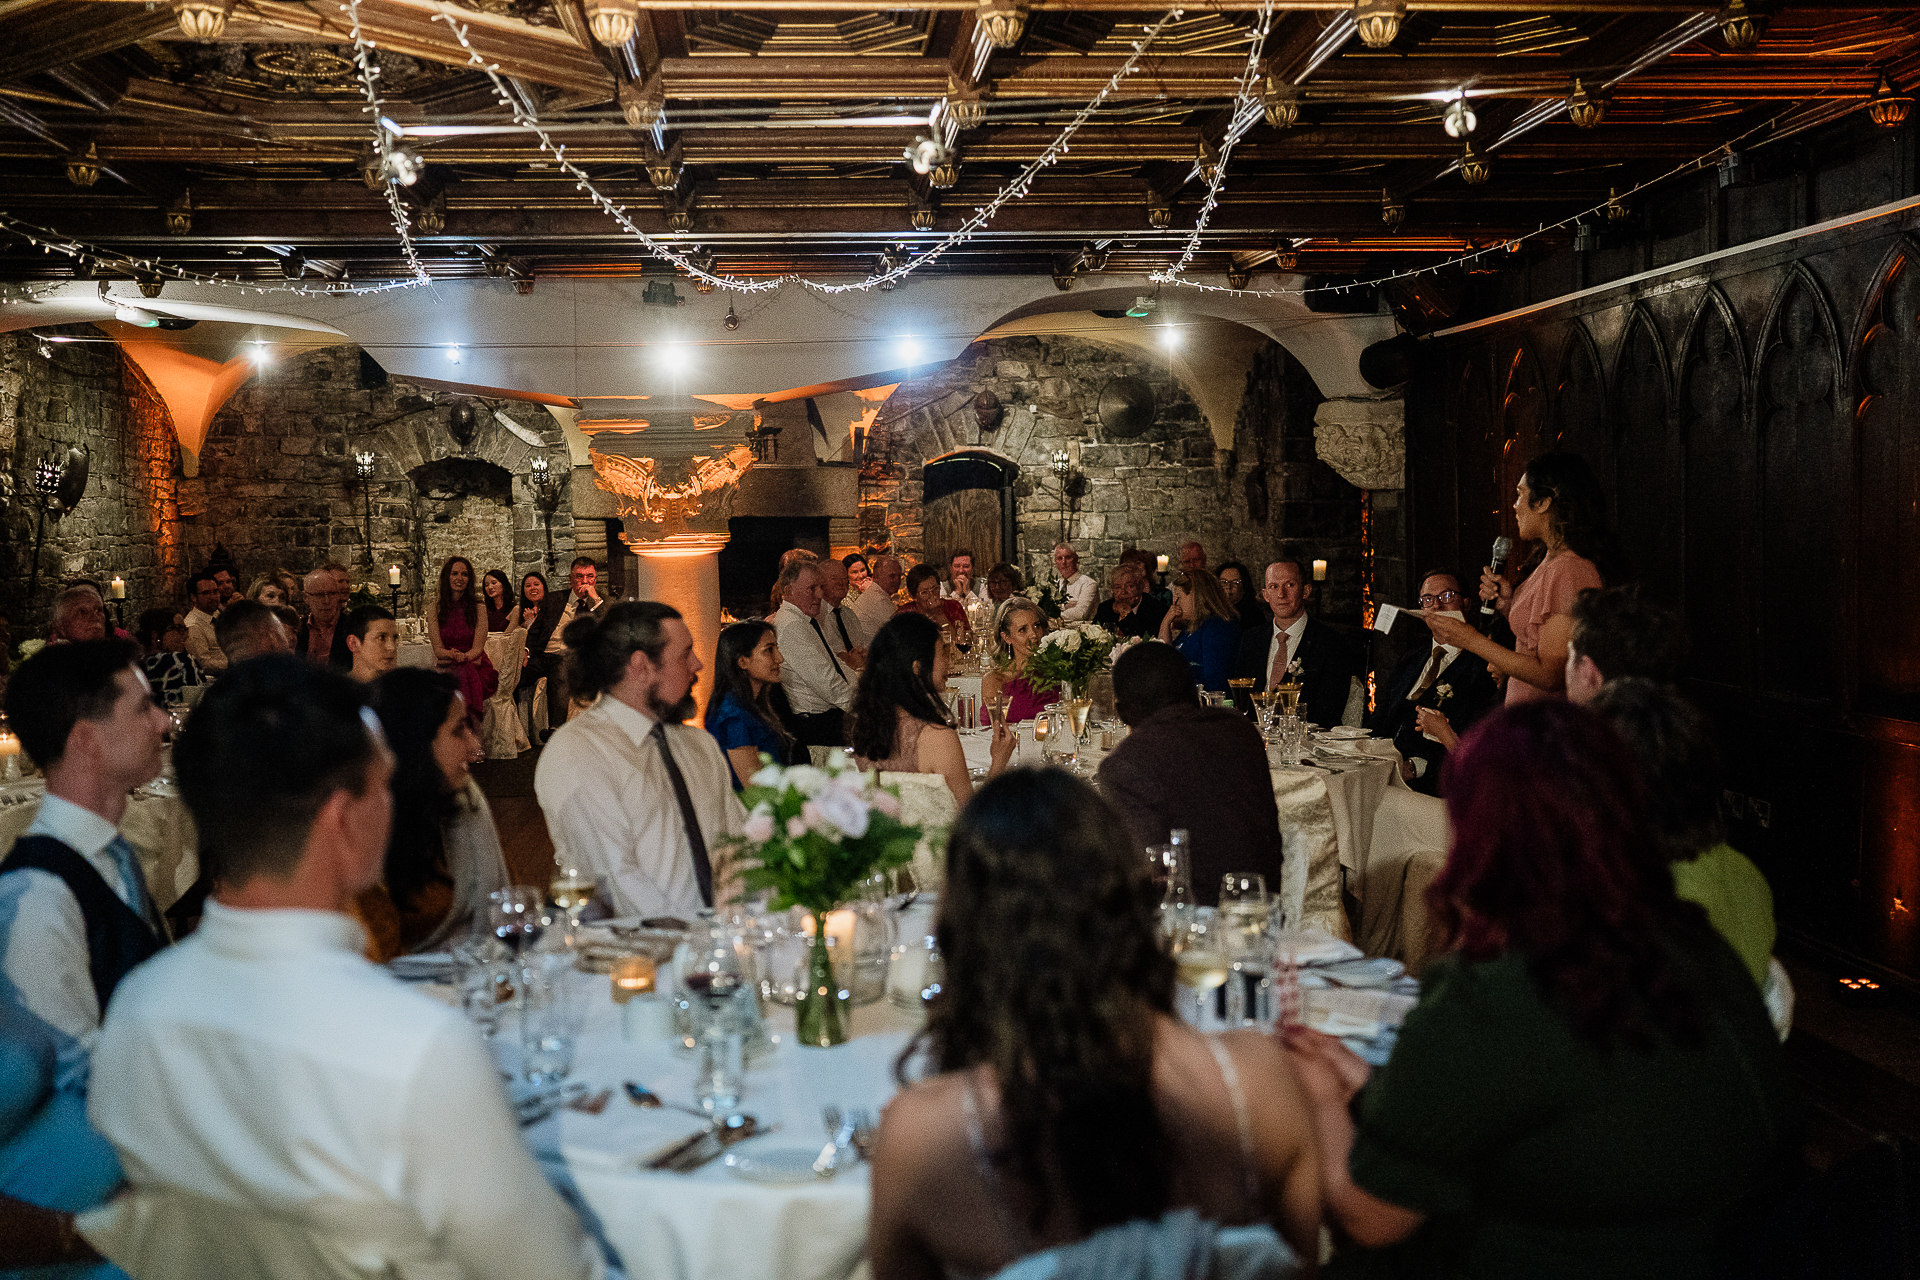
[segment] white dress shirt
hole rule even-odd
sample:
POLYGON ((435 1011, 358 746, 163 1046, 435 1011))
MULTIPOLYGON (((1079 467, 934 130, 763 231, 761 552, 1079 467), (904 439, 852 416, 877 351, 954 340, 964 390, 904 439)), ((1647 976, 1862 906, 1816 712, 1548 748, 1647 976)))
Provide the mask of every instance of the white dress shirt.
POLYGON ((1098 589, 1093 577, 1084 573, 1076 573, 1073 577, 1063 580, 1062 587, 1066 600, 1062 613, 1062 621, 1086 621, 1092 618, 1098 603, 1098 589))
MULTIPOLYGON (((92 981, 84 915, 63 879, 39 869, 24 869, 0 876, 0 976, 5 998, 46 1026, 56 1047, 56 1085, 63 1088, 84 1084, 100 1022, 98 997, 92 981)), ((137 913, 141 909, 106 847, 118 833, 115 826, 100 815, 57 796, 47 795, 25 835, 49 835, 70 847, 98 871, 112 891, 137 913)))
POLYGON ((197 932, 132 973, 118 988, 96 1048, 88 1111, 94 1127, 116 1147, 129 1181, 138 1189, 177 1189, 236 1206, 262 1209, 316 1226, 356 1201, 417 1225, 451 1274, 502 1280, 599 1276, 604 1266, 522 1142, 492 1059, 473 1026, 457 1010, 403 985, 363 958, 364 934, 348 916, 322 911, 232 909, 210 900, 197 932))
POLYGON ((577 593, 570 593, 566 604, 563 608, 546 645, 544 652, 550 654, 563 654, 568 650, 563 638, 563 634, 568 625, 577 617, 592 611, 593 606, 584 604, 582 597, 577 593))
POLYGON ((798 714, 817 714, 836 708, 844 710, 850 705, 852 690, 851 673, 829 650, 822 638, 827 635, 828 620, 820 619, 820 633, 814 631, 815 621, 790 601, 785 601, 772 619, 783 661, 782 683, 792 709, 798 714))
POLYGON ((186 615, 187 651, 204 670, 217 672, 226 670, 229 664, 228 659, 218 644, 213 617, 196 607, 186 615))
POLYGON ((955 593, 951 579, 941 582, 940 595, 942 599, 955 599, 970 598, 984 601, 988 599, 985 583, 983 579, 975 579, 970 582, 968 590, 964 593, 955 593))
POLYGON ((1284 630, 1276 625, 1273 629, 1265 666, 1258 676, 1264 685, 1272 671, 1275 659, 1281 645, 1285 645, 1287 658, 1283 668, 1291 663, 1296 655, 1308 621, 1308 615, 1304 611, 1284 630))
POLYGON ((849 648, 866 648, 871 638, 857 612, 849 605, 831 606, 822 601, 820 612, 820 620, 823 632, 836 653, 844 652, 842 645, 841 626, 845 629, 845 642, 849 648))
MULTIPOLYGON (((556 729, 536 765, 536 795, 558 854, 611 886, 618 915, 675 916, 692 921, 703 905, 682 817, 659 747, 648 740, 656 721, 614 697, 602 696, 593 706, 556 729)), ((733 790, 726 760, 713 736, 701 728, 669 723, 666 728, 669 747, 687 786, 715 871, 715 900, 722 900, 720 836, 740 833, 746 814, 733 790)))
POLYGON ((861 591, 859 596, 852 606, 852 612, 859 618, 866 638, 870 641, 895 613, 897 609, 890 594, 883 590, 877 583, 870 581, 861 591))

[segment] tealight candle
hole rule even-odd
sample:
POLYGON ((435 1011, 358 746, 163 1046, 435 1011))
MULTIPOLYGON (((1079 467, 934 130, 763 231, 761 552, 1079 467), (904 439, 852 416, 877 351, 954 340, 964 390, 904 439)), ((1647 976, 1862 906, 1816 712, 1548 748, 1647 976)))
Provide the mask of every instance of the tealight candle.
POLYGON ((1313 579, 1317 582, 1322 582, 1326 580, 1328 563, 1325 559, 1317 559, 1312 562, 1313 579))
POLYGON ((655 962, 646 956, 629 956, 616 961, 610 970, 611 994, 615 1004, 625 1004, 636 996, 650 995, 655 991, 656 968, 655 962))
POLYGON ((398 587, 401 583, 401 571, 399 565, 391 565, 389 569, 388 582, 391 587, 398 587))
POLYGON ((1170 561, 1169 555, 1161 554, 1156 557, 1157 567, 1157 571, 1161 573, 1168 572, 1170 561))
POLYGON ((124 600, 126 596, 124 580, 116 575, 110 582, 110 598, 114 600, 124 600))

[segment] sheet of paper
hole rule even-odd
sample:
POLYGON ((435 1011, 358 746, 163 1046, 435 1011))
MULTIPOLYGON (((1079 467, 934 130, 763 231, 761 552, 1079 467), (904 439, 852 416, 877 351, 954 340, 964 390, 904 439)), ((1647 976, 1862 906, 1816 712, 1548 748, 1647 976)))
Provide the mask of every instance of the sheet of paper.
POLYGON ((1385 633, 1390 632, 1401 611, 1399 607, 1392 604, 1382 604, 1376 614, 1376 618, 1373 625, 1375 630, 1385 633))

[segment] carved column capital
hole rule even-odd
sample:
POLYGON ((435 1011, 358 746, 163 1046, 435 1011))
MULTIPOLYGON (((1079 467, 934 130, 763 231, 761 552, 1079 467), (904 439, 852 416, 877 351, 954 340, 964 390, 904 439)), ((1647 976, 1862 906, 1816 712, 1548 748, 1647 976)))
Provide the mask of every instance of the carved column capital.
POLYGON ((1399 490, 1406 486, 1404 401, 1398 397, 1390 399, 1341 398, 1324 401, 1315 412, 1315 436, 1318 456, 1351 484, 1369 490, 1399 490))

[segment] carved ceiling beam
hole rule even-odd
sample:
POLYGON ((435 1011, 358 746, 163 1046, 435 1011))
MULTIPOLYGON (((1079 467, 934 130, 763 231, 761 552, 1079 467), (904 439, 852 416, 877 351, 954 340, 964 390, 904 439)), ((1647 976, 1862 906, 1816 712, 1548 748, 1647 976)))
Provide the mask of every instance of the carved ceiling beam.
MULTIPOLYGON (((637 0, 640 10, 695 11, 722 10, 774 10, 820 12, 872 12, 872 0, 809 0, 798 7, 793 0, 637 0)), ((1701 11, 1704 0, 1553 0, 1552 11, 1557 14, 1592 13, 1685 13, 1701 11)), ((1508 13, 1534 15, 1541 11, 1541 0, 1407 0, 1407 11, 1434 14, 1508 13)), ((1163 14, 1165 0, 1032 0, 1028 7, 1034 12, 1066 12, 1163 14)), ((1275 11, 1350 11, 1352 0, 1274 0, 1275 11)), ((911 10, 974 10, 980 0, 916 0, 902 7, 911 10)), ((1264 0, 1210 0, 1209 11, 1256 13, 1262 9, 1264 0)), ((143 5, 147 0, 107 0, 95 7, 143 5)), ((1851 5, 1837 13, 1879 13, 1879 8, 1851 5)), ((248 0, 252 8, 260 7, 256 0, 248 0)), ((246 15, 235 14, 235 22, 246 15)))
MULTIPOLYGON (((458 14, 477 53, 498 65, 503 75, 578 93, 598 95, 596 101, 614 96, 614 77, 592 52, 578 44, 565 29, 534 26, 513 18, 464 9, 458 14)), ((445 65, 467 67, 470 59, 443 23, 432 20, 442 9, 432 0, 360 0, 360 24, 365 35, 379 47, 445 65)), ((251 15, 268 24, 294 32, 322 35, 345 44, 351 31, 338 4, 322 0, 295 3, 288 0, 246 0, 251 15)))
POLYGON ((0 53, 0 83, 95 57, 177 29, 169 6, 133 8, 125 4, 62 2, 10 7, 4 19, 6 42, 0 53))

